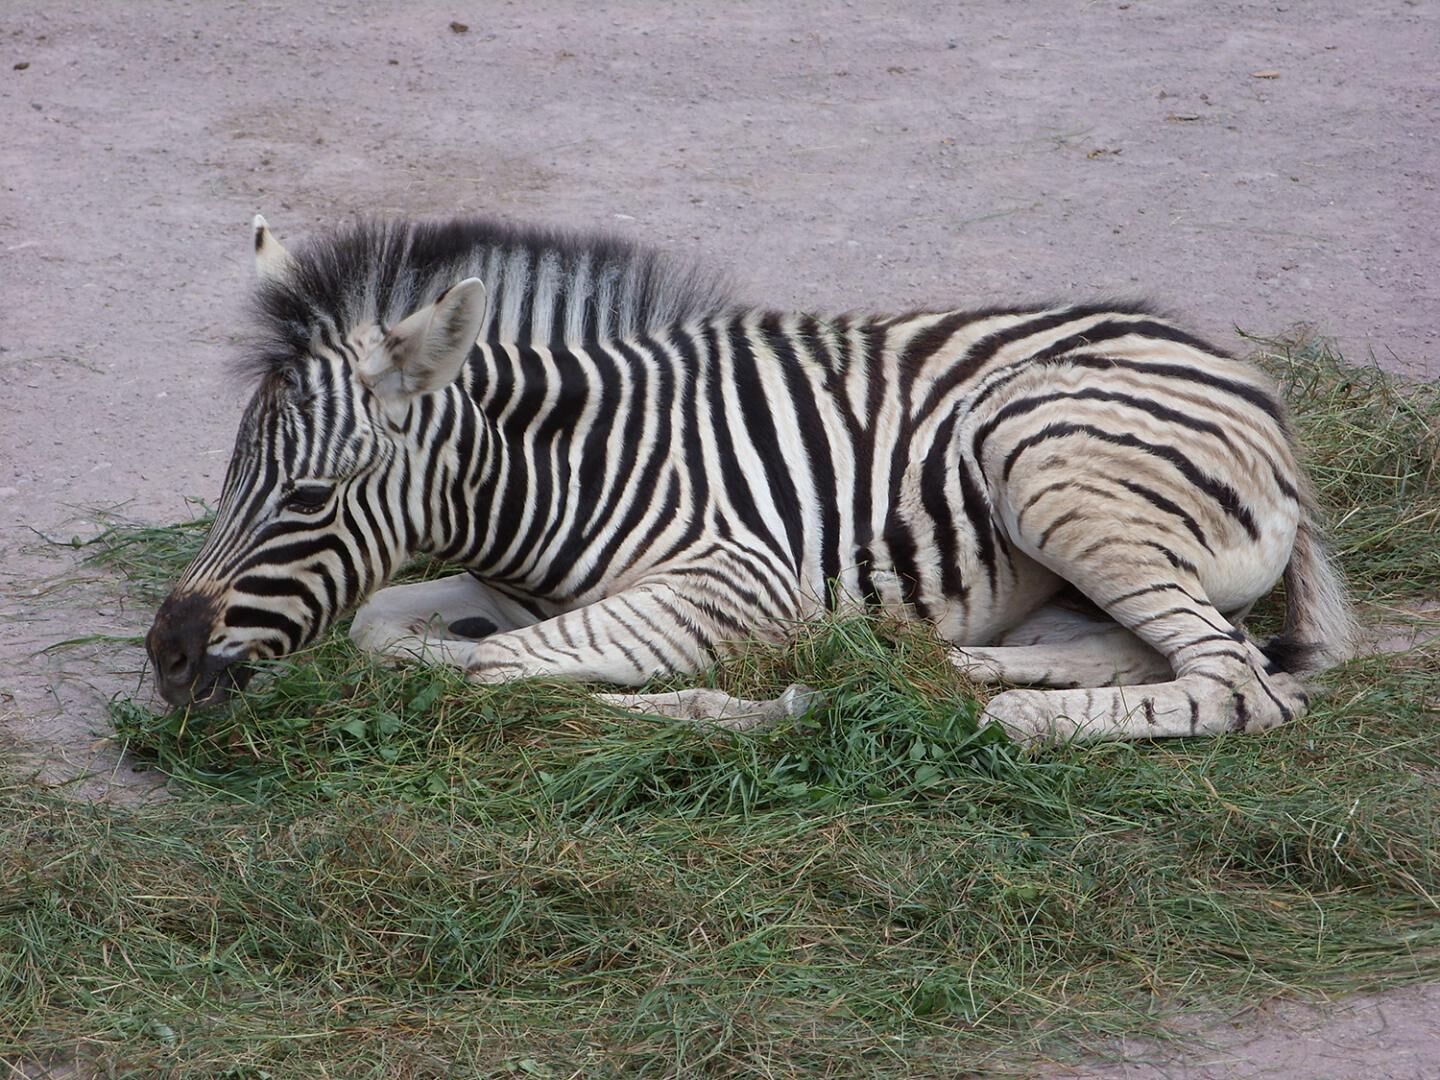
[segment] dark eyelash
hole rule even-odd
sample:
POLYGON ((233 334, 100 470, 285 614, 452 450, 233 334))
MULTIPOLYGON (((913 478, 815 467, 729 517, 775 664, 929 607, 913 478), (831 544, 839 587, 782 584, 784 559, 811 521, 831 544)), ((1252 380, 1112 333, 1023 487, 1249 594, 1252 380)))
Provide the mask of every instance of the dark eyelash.
POLYGON ((302 483, 294 487, 285 495, 284 502, 286 508, 302 513, 313 513, 323 509, 329 499, 331 491, 327 485, 302 483))

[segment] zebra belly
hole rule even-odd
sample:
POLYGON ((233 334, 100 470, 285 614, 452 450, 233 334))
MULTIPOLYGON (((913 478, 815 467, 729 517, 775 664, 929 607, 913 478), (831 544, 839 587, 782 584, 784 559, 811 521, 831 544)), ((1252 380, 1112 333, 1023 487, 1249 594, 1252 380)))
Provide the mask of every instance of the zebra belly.
POLYGON ((1011 559, 1012 572, 1002 576, 994 589, 987 588, 981 597, 951 602, 934 618, 940 637, 956 645, 985 645, 997 641, 1055 595, 1066 584, 1060 577, 1022 553, 1014 552, 1011 559))
POLYGON ((932 622, 943 639, 957 645, 982 645, 995 642, 1053 596, 1065 584, 1059 576, 1021 551, 1004 546, 1003 536, 987 558, 977 537, 995 527, 991 518, 972 519, 961 511, 958 496, 946 521, 937 521, 927 514, 892 516, 884 538, 857 550, 848 570, 831 587, 831 595, 838 595, 843 610, 877 610, 894 617, 932 622))

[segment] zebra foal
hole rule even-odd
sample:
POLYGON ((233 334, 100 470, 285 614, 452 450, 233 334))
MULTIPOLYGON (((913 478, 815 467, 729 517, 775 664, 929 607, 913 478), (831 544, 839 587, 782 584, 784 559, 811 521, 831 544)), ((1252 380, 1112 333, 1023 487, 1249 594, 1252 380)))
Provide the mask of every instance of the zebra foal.
MULTIPOLYGON (((1262 374, 1137 305, 1084 305, 828 317, 741 307, 719 280, 684 263, 611 239, 505 226, 483 220, 360 223, 286 251, 257 217, 257 333, 247 361, 258 385, 244 414, 211 534, 157 616, 146 642, 161 693, 171 704, 208 703, 245 684, 247 661, 293 652, 363 600, 350 632, 365 649, 459 667, 479 681, 548 676, 635 686, 658 674, 700 671, 725 644, 756 635, 775 637, 832 607, 863 607, 933 621, 960 665, 989 681, 1026 686, 995 695, 984 715, 1021 739, 1134 738, 1265 730, 1306 710, 1303 675, 1344 658, 1353 632, 1340 581, 1325 555, 1280 402, 1262 374), (1238 627, 1246 612, 1284 576, 1287 610, 1283 634, 1261 647, 1238 627), (384 588, 398 566, 423 553, 467 571, 438 581, 384 588)), ((674 695, 610 695, 615 704, 741 726, 803 711, 809 700, 797 687, 777 702, 741 702, 703 689, 674 695)))

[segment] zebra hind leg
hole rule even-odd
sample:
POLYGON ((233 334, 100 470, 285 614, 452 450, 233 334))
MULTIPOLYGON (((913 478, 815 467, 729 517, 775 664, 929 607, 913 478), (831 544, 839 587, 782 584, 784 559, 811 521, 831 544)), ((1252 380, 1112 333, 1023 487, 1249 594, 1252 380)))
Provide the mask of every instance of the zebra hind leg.
POLYGON ((1174 676, 1164 657, 1125 628, 1102 615, 1051 602, 1008 632, 993 646, 956 648, 951 659, 971 679, 982 684, 1038 685, 1056 687, 1090 687, 1106 685, 1131 685, 1167 681, 1174 676))
MULTIPOLYGON (((984 720, 1001 725, 1019 741, 1050 741, 1110 739, 1145 739, 1267 730, 1304 713, 1309 699, 1299 679, 1272 669, 1256 645, 1242 637, 1222 646, 1199 640, 1172 653, 1178 676, 1168 683, 1061 690, 1013 689, 995 696, 986 707, 984 720)), ((1164 632, 1191 637, 1196 619, 1208 621, 1214 610, 1198 606, 1193 611, 1166 619, 1164 632)))
MULTIPOLYGON (((1303 714, 1309 702, 1299 679, 1278 669, 1209 599, 1199 566, 1228 568, 1232 579, 1275 580, 1283 567, 1262 563, 1258 547, 1241 540, 1226 544, 1215 538, 1216 553, 1185 548, 1183 537, 1117 514, 1114 507, 1094 502, 1083 507, 1046 506, 1043 500, 1014 532, 1017 545, 1079 589, 1113 619, 1164 659, 1174 675, 1166 681, 1136 686, 1104 686, 1057 690, 1016 689, 1001 693, 989 702, 984 715, 1021 740, 1134 739, 1263 731, 1303 714)), ((1027 492, 1018 485, 1008 495, 1021 506, 1027 492)), ((1226 606, 1243 610, 1253 595, 1226 606)), ((1043 473, 1032 487, 1042 487, 1043 473)))

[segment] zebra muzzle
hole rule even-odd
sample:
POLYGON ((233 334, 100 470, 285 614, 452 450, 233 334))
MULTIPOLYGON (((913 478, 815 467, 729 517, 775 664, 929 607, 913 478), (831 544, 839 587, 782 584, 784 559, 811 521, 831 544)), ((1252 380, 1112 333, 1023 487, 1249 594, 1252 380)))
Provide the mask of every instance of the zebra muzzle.
POLYGON ((192 593, 171 595, 162 605, 146 638, 146 646, 160 696, 173 707, 215 705, 233 692, 243 689, 253 672, 235 656, 226 656, 209 651, 207 646, 219 607, 212 599, 192 593))

